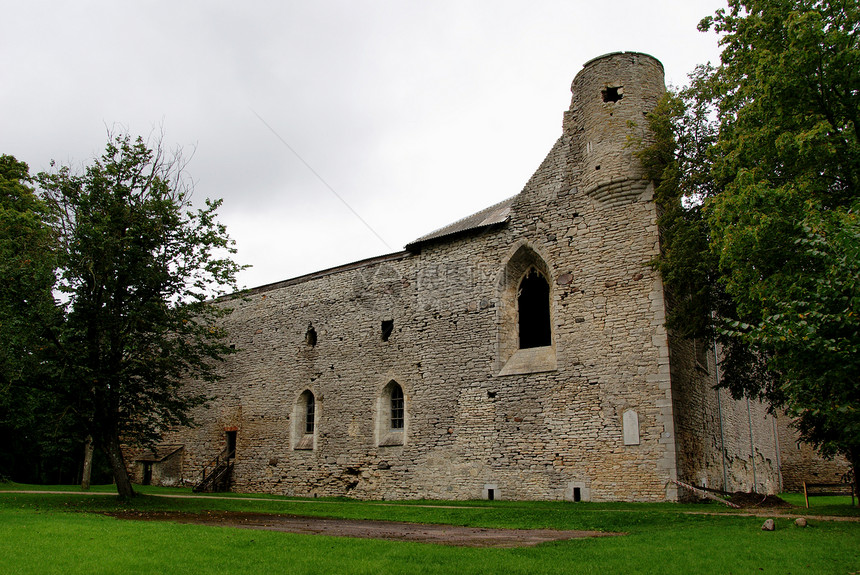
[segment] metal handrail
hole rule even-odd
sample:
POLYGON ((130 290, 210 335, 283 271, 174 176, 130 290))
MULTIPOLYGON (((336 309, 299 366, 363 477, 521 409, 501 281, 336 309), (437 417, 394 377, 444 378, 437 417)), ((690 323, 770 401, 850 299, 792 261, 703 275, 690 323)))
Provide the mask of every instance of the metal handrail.
POLYGON ((217 472, 222 465, 229 464, 229 461, 235 457, 235 449, 228 451, 228 448, 225 447, 220 453, 203 467, 201 478, 197 485, 202 486, 211 475, 217 472))

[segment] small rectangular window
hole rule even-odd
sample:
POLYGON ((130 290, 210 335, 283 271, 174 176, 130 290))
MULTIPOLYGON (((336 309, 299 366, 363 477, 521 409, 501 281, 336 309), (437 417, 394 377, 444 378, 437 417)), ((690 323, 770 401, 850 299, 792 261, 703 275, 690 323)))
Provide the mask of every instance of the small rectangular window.
POLYGON ((382 323, 382 341, 388 341, 388 340, 393 332, 394 324, 393 320, 383 320, 382 323))

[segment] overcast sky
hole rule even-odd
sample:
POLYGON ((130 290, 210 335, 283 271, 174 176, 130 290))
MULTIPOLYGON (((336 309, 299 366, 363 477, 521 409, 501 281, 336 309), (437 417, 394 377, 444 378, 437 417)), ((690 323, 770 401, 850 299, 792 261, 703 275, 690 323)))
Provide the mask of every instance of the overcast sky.
POLYGON ((238 261, 254 265, 239 278, 247 288, 402 249, 407 242, 519 192, 561 133, 562 113, 569 107, 571 80, 588 59, 613 51, 640 51, 662 60, 668 84, 681 85, 696 64, 718 60, 717 36, 696 31, 696 22, 726 4, 720 0, 586 0, 441 0, 422 2, 405 0, 167 1, 30 1, 6 3, 0 45, 0 151, 27 162, 33 173, 48 169, 51 159, 78 167, 102 152, 109 128, 147 137, 163 131, 165 144, 194 154, 187 170, 195 182, 195 199, 224 198, 220 217, 239 246, 238 261), (362 217, 367 227, 337 196, 362 217))

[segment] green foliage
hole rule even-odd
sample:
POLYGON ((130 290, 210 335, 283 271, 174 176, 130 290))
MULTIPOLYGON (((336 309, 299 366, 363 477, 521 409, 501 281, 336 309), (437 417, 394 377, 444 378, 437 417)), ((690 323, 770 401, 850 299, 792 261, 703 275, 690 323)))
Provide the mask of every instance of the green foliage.
POLYGON ((47 207, 33 190, 28 165, 4 154, 0 159, 0 279, 0 342, 0 386, 8 393, 10 385, 23 382, 35 384, 45 377, 42 361, 47 353, 44 330, 32 330, 33 325, 49 327, 56 324, 60 317, 55 307, 52 291, 55 265, 54 238, 47 207))
POLYGON ((721 186, 733 190, 760 184, 780 192, 779 198, 798 210, 789 200, 813 198, 824 207, 846 206, 856 198, 860 165, 860 148, 858 144, 860 105, 860 40, 856 23, 860 20, 860 6, 855 2, 843 0, 731 0, 729 12, 721 11, 699 24, 702 29, 714 28, 723 34, 722 64, 711 78, 719 104, 721 136, 714 169, 721 186))
POLYGON ((51 363, 55 349, 51 339, 52 329, 62 321, 52 293, 56 260, 54 236, 47 207, 34 191, 27 165, 10 156, 0 156, 0 287, 0 386, 0 433, 5 438, 0 448, 0 474, 19 481, 74 481, 79 467, 81 435, 49 389, 53 380, 51 363))
POLYGON ((739 338, 754 347, 767 348, 771 357, 769 367, 780 374, 778 393, 785 398, 790 413, 798 418, 798 426, 804 438, 817 444, 825 454, 841 453, 849 455, 860 448, 860 394, 857 387, 860 374, 860 254, 860 221, 855 210, 835 210, 816 216, 809 214, 802 225, 802 233, 795 241, 796 258, 802 259, 803 268, 796 271, 785 270, 777 277, 771 273, 770 281, 780 285, 768 288, 760 307, 763 318, 756 324, 733 322, 731 326, 739 338), (814 218, 820 220, 812 228, 808 222, 814 218))
POLYGON ((776 376, 772 385, 750 390, 790 408, 798 419, 803 436, 829 452, 839 451, 860 464, 860 310, 858 306, 858 244, 857 211, 860 206, 860 50, 860 6, 854 1, 730 1, 729 10, 701 23, 724 33, 722 63, 710 79, 719 108, 720 134, 714 154, 713 173, 720 191, 706 206, 713 253, 717 255, 723 283, 739 314, 731 329, 751 350, 768 357, 768 369, 776 376))
MULTIPOLYGON (((81 475, 84 437, 76 422, 76 418, 68 413, 54 393, 14 384, 0 399, 0 433, 5 438, 0 447, 0 475, 19 482, 52 484, 65 483, 80 483, 81 475)), ((94 462, 93 477, 96 481, 111 481, 112 474, 104 458, 97 452, 94 462)))
POLYGON ((639 151, 638 155, 649 178, 655 182, 655 201, 658 207, 661 245, 661 254, 651 263, 662 275, 669 303, 667 310, 667 326, 679 337, 709 341, 717 339, 722 351, 721 371, 725 383, 738 398, 746 389, 767 384, 772 378, 760 353, 752 350, 733 333, 718 329, 719 321, 738 319, 735 304, 720 280, 717 255, 711 250, 711 232, 703 207, 704 202, 718 194, 711 172, 719 125, 715 121, 712 78, 715 70, 709 66, 700 66, 691 76, 691 86, 677 92, 668 91, 648 117, 649 127, 653 135, 653 142, 639 151))
MULTIPOLYGON (((654 140, 652 144, 642 149, 638 154, 649 178, 655 182, 655 200, 658 206, 661 246, 661 255, 652 263, 660 271, 672 302, 667 319, 668 327, 680 336, 692 338, 713 337, 709 315, 721 293, 715 279, 715 266, 709 250, 707 225, 702 216, 701 201, 712 194, 707 153, 715 138, 714 128, 708 120, 709 109, 694 100, 689 89, 679 93, 667 92, 647 118, 654 140)), ((708 69, 700 69, 701 74, 708 69)))
MULTIPOLYGON (((824 454, 843 453, 853 462, 856 474, 860 460, 860 310, 858 306, 860 175, 860 4, 839 0, 729 0, 728 9, 702 21, 700 29, 721 32, 723 50, 718 68, 700 68, 678 106, 662 112, 666 129, 656 119, 651 125, 673 137, 678 147, 703 131, 685 120, 692 116, 714 125, 703 133, 714 134, 702 156, 712 187, 685 205, 681 200, 700 187, 702 170, 670 169, 684 160, 669 138, 656 140, 664 151, 668 194, 657 197, 679 214, 665 222, 672 231, 659 264, 669 287, 680 285, 676 277, 707 281, 710 290, 700 305, 681 311, 675 322, 707 322, 708 311, 727 355, 722 366, 726 384, 736 396, 743 394, 760 397, 798 417, 802 437, 818 446, 824 454), (696 115, 699 109, 714 110, 715 114, 696 115)), ((680 292, 696 302, 694 287, 680 292)))
POLYGON ((158 145, 152 150, 141 140, 123 134, 110 140, 103 155, 79 174, 66 167, 38 175, 39 197, 30 188, 25 165, 7 162, 18 183, 7 177, 2 189, 16 209, 17 227, 0 235, 0 249, 12 256, 0 271, 4 284, 0 329, 17 332, 13 339, 14 348, 1 358, 4 383, 33 399, 34 389, 49 393, 62 413, 65 428, 71 423, 81 436, 90 435, 109 459, 120 494, 133 495, 120 448, 121 443, 151 444, 169 427, 191 424, 188 411, 208 398, 185 392, 182 383, 187 377, 208 381, 216 379, 216 362, 230 352, 217 319, 229 310, 211 304, 211 297, 236 289, 235 275, 239 268, 229 257, 236 251, 223 226, 215 220, 220 201, 206 201, 204 209, 190 210, 191 189, 183 174, 184 163, 178 153, 169 158, 158 145))

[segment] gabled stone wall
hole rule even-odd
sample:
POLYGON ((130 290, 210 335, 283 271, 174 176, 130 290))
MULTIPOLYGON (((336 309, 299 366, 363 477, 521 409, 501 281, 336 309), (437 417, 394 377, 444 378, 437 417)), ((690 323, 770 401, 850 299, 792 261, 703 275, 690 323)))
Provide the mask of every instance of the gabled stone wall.
POLYGON ((706 396, 711 382, 684 365, 690 352, 665 331, 665 296, 658 274, 647 265, 660 251, 651 184, 644 179, 629 143, 630 136, 647 141, 645 117, 664 91, 661 63, 644 54, 616 53, 590 61, 574 80, 571 109, 564 114, 562 136, 511 206, 507 221, 434 236, 410 246, 410 250, 252 290, 245 297, 220 303, 234 309, 224 322, 238 351, 224 363, 222 382, 202 390, 217 398, 194 415, 200 427, 170 432, 164 441, 184 444, 182 479, 194 482, 205 464, 225 447, 225 430, 236 430, 235 491, 367 498, 673 500, 679 496, 672 479, 715 475, 714 428, 693 416, 678 416, 693 408, 706 414, 714 405, 706 396), (552 345, 520 350, 517 330, 519 281, 532 268, 548 281, 552 345), (405 413, 402 429, 390 429, 390 390, 394 381, 403 389, 405 413), (314 432, 306 433, 306 393, 314 394, 314 432))

